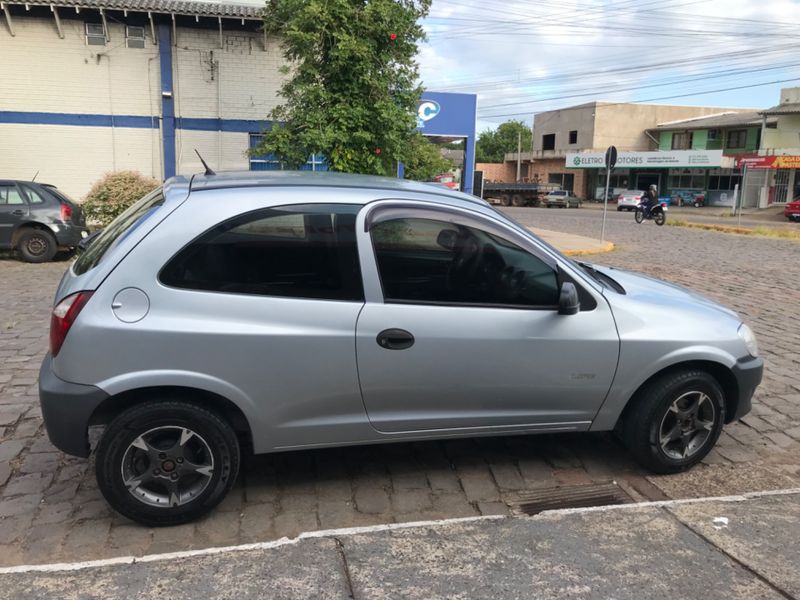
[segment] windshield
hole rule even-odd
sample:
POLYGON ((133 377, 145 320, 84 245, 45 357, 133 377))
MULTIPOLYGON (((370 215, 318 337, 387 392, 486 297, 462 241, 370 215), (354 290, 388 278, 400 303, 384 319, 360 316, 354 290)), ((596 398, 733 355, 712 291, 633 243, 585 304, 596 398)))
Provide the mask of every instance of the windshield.
POLYGON ((96 266, 107 252, 131 233, 163 204, 164 198, 162 189, 158 188, 131 206, 112 221, 106 228, 102 230, 75 262, 73 266, 73 272, 77 275, 83 274, 96 266))
POLYGON ((46 184, 42 184, 42 186, 55 196, 60 200, 65 201, 76 205, 80 205, 75 200, 70 197, 65 193, 52 185, 46 184))

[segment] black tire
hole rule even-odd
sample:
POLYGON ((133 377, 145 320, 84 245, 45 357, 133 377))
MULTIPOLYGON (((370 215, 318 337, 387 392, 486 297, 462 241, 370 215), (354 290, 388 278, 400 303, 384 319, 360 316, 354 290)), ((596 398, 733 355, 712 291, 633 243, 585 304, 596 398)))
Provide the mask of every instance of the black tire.
POLYGON ((520 207, 524 206, 525 202, 523 196, 520 194, 514 194, 511 198, 511 204, 515 207, 520 207))
POLYGON ((657 226, 662 226, 665 224, 666 218, 666 214, 662 211, 658 211, 654 216, 654 220, 657 226))
POLYGON ((622 440, 639 463, 654 473, 664 474, 681 472, 700 462, 714 446, 721 432, 725 419, 725 407, 724 394, 717 380, 708 373, 698 370, 682 370, 656 378, 639 391, 623 415, 620 429, 622 440), (678 419, 669 408, 679 399, 686 396, 691 398, 691 394, 704 394, 708 399, 702 403, 707 417, 710 410, 709 406, 713 407, 713 426, 685 459, 669 455, 674 449, 665 450, 660 443, 662 427, 669 427, 668 418, 678 419))
POLYGON ((510 195, 504 193, 501 197, 501 205, 507 207, 511 205, 511 199, 510 195))
MULTIPOLYGON (((189 522, 211 511, 225 496, 234 484, 238 473, 240 458, 239 444, 235 432, 223 418, 204 407, 183 400, 163 400, 136 405, 119 414, 107 427, 96 449, 96 478, 102 494, 117 512, 135 521, 148 526, 168 526, 189 522), (135 450, 134 442, 162 432, 168 437, 174 431, 189 430, 195 435, 184 442, 181 433, 180 452, 183 457, 184 447, 194 442, 202 450, 185 459, 185 465, 211 462, 211 474, 198 475, 199 470, 186 467, 186 481, 205 486, 195 492, 197 496, 181 504, 174 504, 172 495, 161 505, 155 505, 142 498, 146 492, 156 497, 173 483, 167 479, 167 472, 172 471, 178 478, 174 485, 179 486, 184 475, 176 473, 183 467, 174 464, 169 453, 166 461, 153 465, 147 452, 135 450), (129 464, 131 468, 140 467, 141 472, 149 476, 163 469, 158 477, 150 477, 150 481, 133 489, 125 487, 123 471, 129 464), (129 462, 128 457, 138 453, 139 457, 129 462), (173 462, 170 470, 165 466, 167 462, 173 462)), ((172 452, 177 446, 166 451, 172 452)), ((177 462, 184 463, 180 457, 177 462)))
POLYGON ((27 229, 20 234, 17 241, 16 250, 23 261, 31 263, 42 263, 51 261, 58 250, 56 238, 48 231, 41 229, 27 229))
POLYGON ((623 210, 623 208, 621 207, 617 207, 617 212, 622 212, 623 210))
POLYGON ((634 217, 636 222, 637 223, 641 224, 643 222, 644 218, 644 214, 642 209, 637 208, 636 210, 635 208, 635 213, 634 217))

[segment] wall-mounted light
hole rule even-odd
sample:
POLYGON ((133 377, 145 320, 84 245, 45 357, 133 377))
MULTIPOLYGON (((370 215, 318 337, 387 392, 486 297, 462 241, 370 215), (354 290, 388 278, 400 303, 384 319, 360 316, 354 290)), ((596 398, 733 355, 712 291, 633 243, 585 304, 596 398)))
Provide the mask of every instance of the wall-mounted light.
POLYGON ((162 91, 162 97, 165 98, 172 98, 173 96, 173 95, 172 91, 162 91))

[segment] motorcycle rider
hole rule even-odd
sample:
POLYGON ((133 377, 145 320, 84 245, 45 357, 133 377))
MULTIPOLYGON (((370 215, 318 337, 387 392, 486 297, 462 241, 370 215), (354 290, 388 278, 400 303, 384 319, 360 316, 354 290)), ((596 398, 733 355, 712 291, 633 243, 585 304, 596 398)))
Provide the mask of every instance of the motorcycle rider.
POLYGON ((658 204, 658 192, 656 184, 651 184, 648 189, 646 193, 642 196, 641 204, 644 210, 644 214, 645 218, 649 218, 652 208, 658 204))

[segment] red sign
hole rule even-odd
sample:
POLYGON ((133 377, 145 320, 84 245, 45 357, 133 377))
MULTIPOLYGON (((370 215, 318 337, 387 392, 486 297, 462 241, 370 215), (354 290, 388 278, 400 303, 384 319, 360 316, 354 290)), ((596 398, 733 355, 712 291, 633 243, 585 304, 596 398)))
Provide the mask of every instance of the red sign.
POLYGON ((748 169, 800 169, 800 156, 757 156, 755 157, 740 157, 736 159, 736 167, 740 168, 745 165, 748 169))

